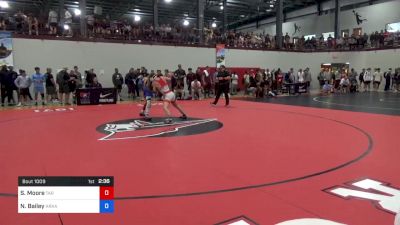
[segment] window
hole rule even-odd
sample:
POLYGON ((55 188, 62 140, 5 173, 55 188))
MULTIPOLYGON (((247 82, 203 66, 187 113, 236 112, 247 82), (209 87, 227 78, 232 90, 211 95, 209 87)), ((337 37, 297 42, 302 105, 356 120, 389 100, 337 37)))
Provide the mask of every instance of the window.
POLYGON ((391 23, 386 25, 386 30, 389 32, 400 32, 400 22, 396 22, 398 23, 391 23))
POLYGON ((343 38, 347 36, 349 36, 349 29, 344 29, 346 30, 342 30, 341 33, 341 37, 343 38))
POLYGON ((353 34, 357 36, 358 36, 362 35, 362 28, 354 28, 353 30, 353 34))
POLYGON ((305 40, 311 39, 310 40, 314 37, 315 39, 316 35, 314 34, 310 35, 306 35, 304 36, 305 40))
POLYGON ((325 32, 327 33, 322 33, 323 37, 324 37, 324 41, 328 41, 327 40, 330 35, 333 39, 335 37, 335 33, 333 32, 325 32))

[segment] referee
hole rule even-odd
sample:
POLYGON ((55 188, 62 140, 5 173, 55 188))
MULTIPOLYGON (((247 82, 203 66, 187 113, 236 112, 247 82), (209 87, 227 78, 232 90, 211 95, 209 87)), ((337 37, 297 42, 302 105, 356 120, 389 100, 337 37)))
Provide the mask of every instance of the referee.
POLYGON ((218 82, 216 83, 217 87, 217 91, 215 99, 211 104, 215 106, 217 104, 220 97, 222 93, 224 93, 226 101, 226 105, 224 106, 229 106, 229 97, 230 83, 231 77, 229 73, 226 69, 224 65, 221 65, 217 75, 217 78, 218 82))

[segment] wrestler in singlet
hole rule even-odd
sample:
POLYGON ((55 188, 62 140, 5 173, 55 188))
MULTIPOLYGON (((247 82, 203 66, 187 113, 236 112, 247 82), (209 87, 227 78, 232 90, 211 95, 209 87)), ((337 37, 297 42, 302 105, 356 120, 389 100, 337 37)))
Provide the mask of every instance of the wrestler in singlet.
POLYGON ((170 89, 167 80, 168 78, 162 76, 161 72, 162 71, 158 70, 153 82, 154 87, 163 95, 163 102, 164 100, 163 107, 164 111, 166 114, 168 118, 165 119, 165 123, 170 124, 174 121, 169 117, 171 117, 171 113, 169 109, 169 104, 171 104, 183 115, 179 118, 182 119, 187 119, 187 117, 185 113, 181 107, 177 104, 175 95, 170 89))

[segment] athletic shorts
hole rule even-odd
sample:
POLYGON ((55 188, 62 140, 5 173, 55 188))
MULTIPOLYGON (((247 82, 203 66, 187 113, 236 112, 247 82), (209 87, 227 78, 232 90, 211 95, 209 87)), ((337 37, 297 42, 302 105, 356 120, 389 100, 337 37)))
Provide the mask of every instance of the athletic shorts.
POLYGON ((23 96, 29 96, 29 88, 21 88, 20 91, 20 95, 23 96))
POLYGON ((363 82, 367 85, 371 83, 371 81, 365 81, 363 82))
POLYGON ((46 92, 48 95, 52 95, 56 94, 56 88, 53 86, 47 86, 46 88, 46 92))
POLYGON ((170 92, 164 95, 164 99, 162 100, 170 102, 174 102, 176 101, 176 97, 174 93, 172 92, 170 92))
POLYGON ((34 87, 34 93, 44 93, 44 87, 34 87))
POLYGON ((381 82, 375 81, 374 80, 374 84, 376 84, 380 85, 381 82))

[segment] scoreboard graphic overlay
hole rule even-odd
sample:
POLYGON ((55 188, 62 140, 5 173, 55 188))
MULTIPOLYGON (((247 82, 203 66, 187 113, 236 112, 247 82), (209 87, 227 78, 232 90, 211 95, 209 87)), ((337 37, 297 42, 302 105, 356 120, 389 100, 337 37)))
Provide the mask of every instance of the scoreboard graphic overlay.
POLYGON ((114 213, 114 177, 18 177, 18 213, 114 213))

